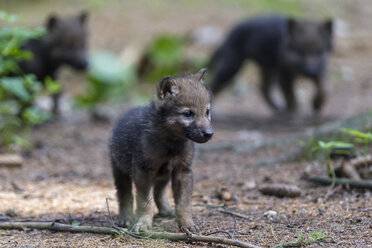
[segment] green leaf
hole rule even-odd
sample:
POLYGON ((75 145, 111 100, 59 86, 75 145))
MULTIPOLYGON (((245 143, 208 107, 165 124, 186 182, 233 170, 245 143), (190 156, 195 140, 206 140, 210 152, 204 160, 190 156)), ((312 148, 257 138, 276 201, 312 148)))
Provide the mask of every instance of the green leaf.
POLYGON ((76 102, 78 106, 88 107, 91 108, 100 103, 110 99, 114 99, 119 97, 122 98, 128 86, 136 81, 136 74, 134 68, 126 65, 114 54, 107 52, 99 51, 101 52, 95 52, 90 56, 88 76, 88 86, 85 94, 76 97, 76 102))
POLYGON ((122 61, 115 55, 109 52, 104 52, 100 52, 96 52, 90 56, 89 65, 90 63, 88 75, 89 74, 89 79, 93 79, 93 83, 109 85, 122 84, 128 84, 132 83, 135 79, 134 71, 129 67, 124 65, 122 61))
POLYGON ((5 100, 0 102, 0 114, 3 115, 15 115, 19 112, 20 108, 20 104, 15 100, 5 100))
POLYGON ((178 65, 182 62, 183 58, 183 44, 181 39, 175 36, 171 35, 161 35, 152 42, 149 47, 149 56, 153 63, 158 67, 172 68, 176 65, 178 65))
POLYGON ((76 221, 74 221, 70 224, 73 226, 79 226, 80 224, 80 222, 76 221))
POLYGON ((357 137, 357 140, 362 142, 371 141, 372 141, 372 133, 368 132, 361 132, 357 130, 345 128, 341 130, 342 131, 353 136, 357 137))
POLYGON ((354 144, 348 143, 341 141, 334 141, 326 142, 320 141, 318 142, 319 148, 324 149, 341 148, 350 148, 354 147, 354 144))
POLYGON ((14 77, 12 78, 6 77, 0 79, 0 87, 1 87, 8 92, 13 94, 17 97, 21 99, 23 101, 27 101, 30 99, 30 95, 29 94, 24 86, 24 80, 20 77, 14 77))
POLYGON ((35 95, 43 90, 42 83, 37 80, 35 75, 31 74, 29 74, 24 76, 25 87, 35 95))
POLYGON ((13 135, 11 143, 18 145, 22 147, 29 147, 31 145, 29 141, 25 138, 18 135, 13 135))
POLYGON ((49 77, 48 76, 45 80, 45 86, 48 93, 52 94, 60 92, 61 88, 61 83, 59 81, 53 80, 49 77))
POLYGON ((12 23, 16 21, 17 20, 17 16, 13 14, 8 14, 8 13, 4 11, 0 11, 0 20, 4 20, 4 21, 12 23))
POLYGON ((50 117, 50 115, 43 111, 34 107, 29 107, 31 108, 27 108, 22 114, 22 117, 28 122, 32 124, 40 124, 49 119, 50 117))

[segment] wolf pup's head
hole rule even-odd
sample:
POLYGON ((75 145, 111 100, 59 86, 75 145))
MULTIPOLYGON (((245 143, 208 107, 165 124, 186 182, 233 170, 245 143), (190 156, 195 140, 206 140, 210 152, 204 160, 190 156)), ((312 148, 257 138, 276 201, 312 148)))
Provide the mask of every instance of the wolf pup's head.
POLYGON ((204 84, 207 69, 202 69, 195 74, 176 77, 164 77, 158 82, 154 98, 156 108, 164 123, 167 129, 166 131, 178 138, 189 139, 198 143, 205 143, 211 138, 214 132, 211 123, 211 96, 204 84))
POLYGON ((48 19, 46 25, 47 32, 45 38, 46 41, 50 49, 50 58, 55 63, 66 64, 77 70, 82 70, 86 69, 88 65, 87 54, 87 44, 86 23, 88 15, 83 11, 77 16, 62 18, 52 15, 48 19))
POLYGON ((332 48, 332 21, 328 20, 320 22, 305 20, 298 20, 288 19, 287 26, 288 40, 285 58, 288 68, 291 68, 297 71, 301 74, 312 78, 316 78, 322 75, 323 71, 326 66, 326 60, 332 48))

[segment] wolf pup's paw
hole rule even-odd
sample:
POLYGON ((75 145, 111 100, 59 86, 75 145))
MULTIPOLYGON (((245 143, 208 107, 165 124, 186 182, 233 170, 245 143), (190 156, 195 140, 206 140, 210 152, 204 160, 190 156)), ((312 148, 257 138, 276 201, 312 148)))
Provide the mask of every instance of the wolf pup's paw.
POLYGON ((139 219, 138 222, 133 225, 130 229, 131 231, 136 233, 143 232, 147 232, 151 230, 152 225, 152 221, 151 220, 143 219, 139 219))
POLYGON ((118 222, 119 223, 117 223, 119 227, 128 227, 130 226, 132 222, 132 218, 119 217, 118 222))
POLYGON ((194 224, 193 221, 186 221, 188 222, 181 223, 178 225, 180 230, 181 231, 185 233, 191 232, 192 233, 196 233, 200 231, 200 230, 199 226, 194 224))

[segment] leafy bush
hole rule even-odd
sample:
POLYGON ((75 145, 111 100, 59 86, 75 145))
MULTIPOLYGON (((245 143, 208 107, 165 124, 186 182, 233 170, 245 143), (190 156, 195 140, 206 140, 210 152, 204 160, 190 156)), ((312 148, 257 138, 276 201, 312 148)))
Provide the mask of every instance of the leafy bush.
MULTIPOLYGON (((18 63, 23 60, 32 58, 32 53, 28 51, 22 50, 22 46, 28 39, 41 37, 44 33, 44 30, 40 28, 32 29, 4 26, 0 28, 0 146, 15 144, 26 146, 28 143, 25 137, 29 128, 36 124, 42 123, 49 117, 48 113, 42 111, 33 105, 36 98, 45 91, 41 84, 34 75, 23 75, 19 68, 18 63)), ((15 22, 17 16, 8 14, 0 10, 0 22, 7 24, 15 22)), ((54 85, 53 90, 57 90, 56 83, 49 79, 49 85, 54 85)))
POLYGON ((122 61, 118 57, 111 53, 107 52, 96 52, 91 55, 89 62, 90 64, 88 74, 88 84, 86 93, 77 97, 77 101, 78 105, 92 109, 98 104, 106 101, 123 97, 129 85, 131 85, 136 79, 135 70, 131 67, 124 65, 122 61))
POLYGON ((150 43, 144 53, 139 64, 138 69, 138 74, 147 81, 151 82, 155 82, 165 75, 174 75, 182 73, 186 71, 194 71, 201 68, 205 61, 200 61, 196 59, 187 59, 186 49, 187 47, 187 42, 179 37, 172 35, 167 34, 163 34, 154 38, 150 43))

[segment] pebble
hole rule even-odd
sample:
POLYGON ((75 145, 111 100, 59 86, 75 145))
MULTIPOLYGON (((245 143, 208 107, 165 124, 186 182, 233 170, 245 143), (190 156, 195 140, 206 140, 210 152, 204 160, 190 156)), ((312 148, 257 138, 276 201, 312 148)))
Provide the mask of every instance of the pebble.
POLYGON ((271 217, 273 217, 277 215, 277 212, 272 210, 268 210, 270 211, 266 211, 264 214, 264 216, 271 217))

